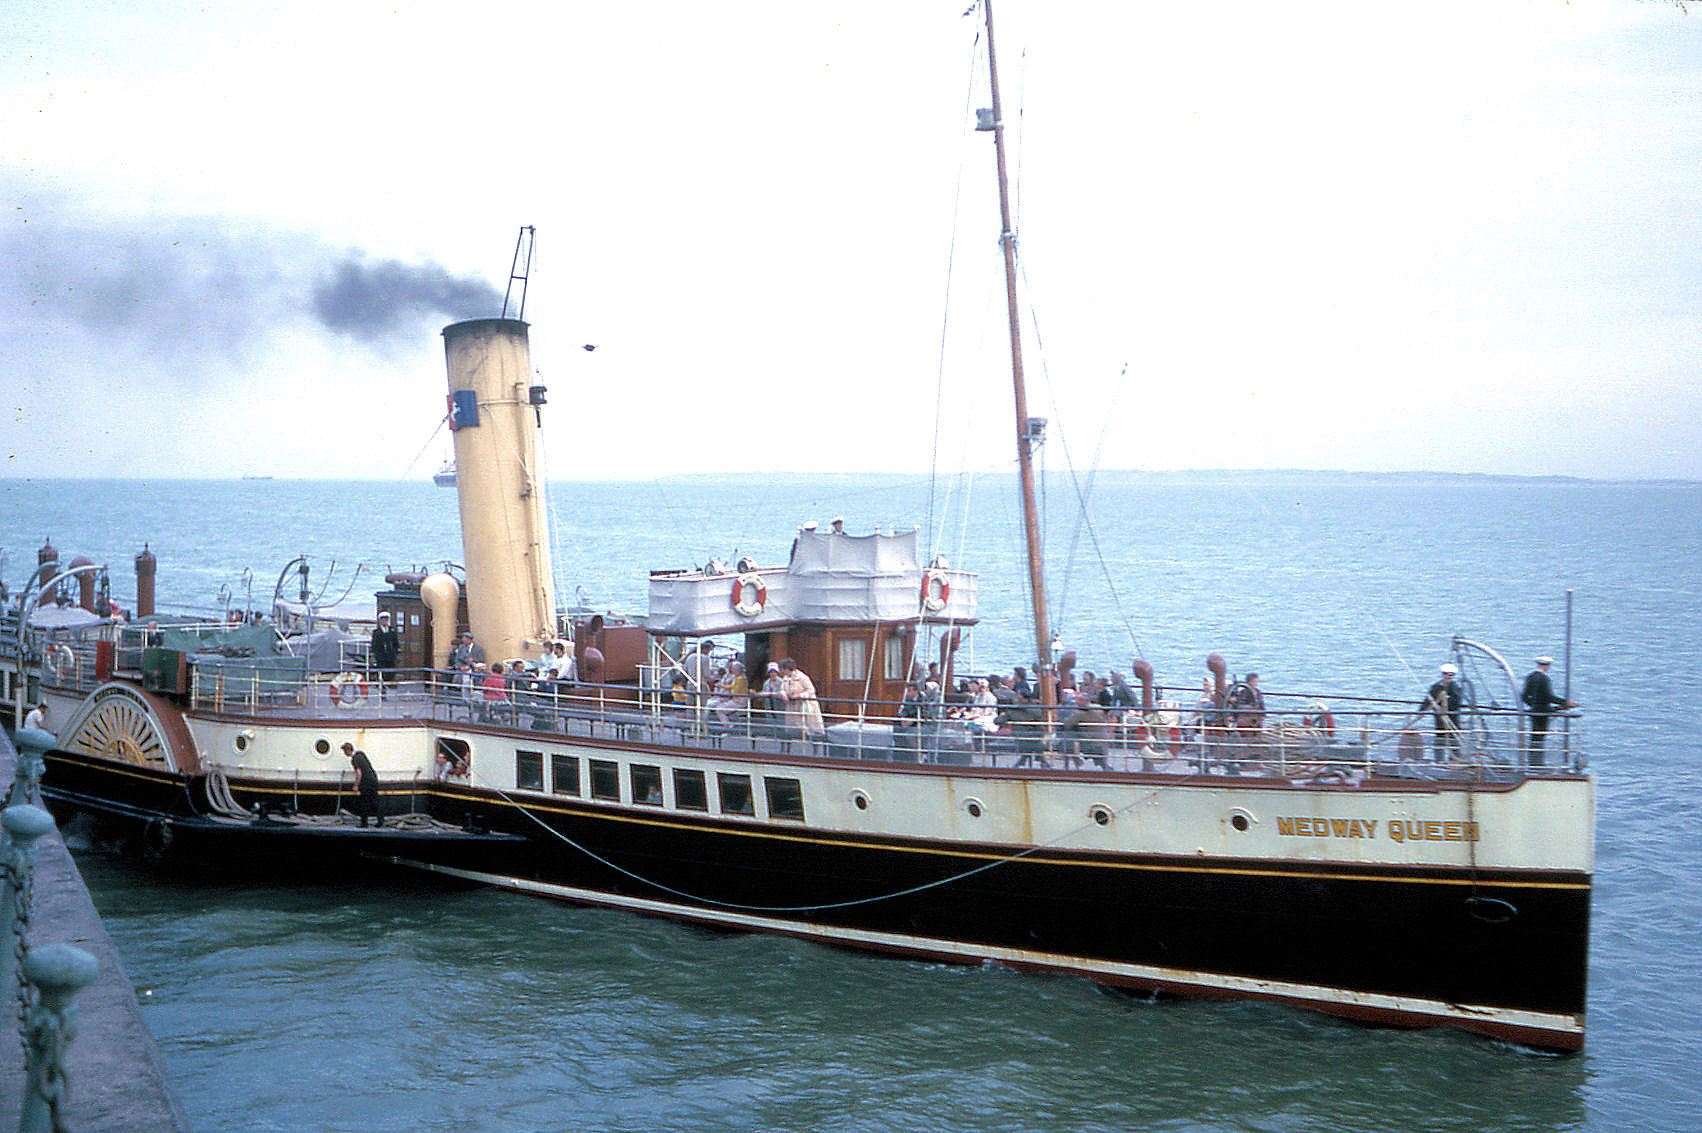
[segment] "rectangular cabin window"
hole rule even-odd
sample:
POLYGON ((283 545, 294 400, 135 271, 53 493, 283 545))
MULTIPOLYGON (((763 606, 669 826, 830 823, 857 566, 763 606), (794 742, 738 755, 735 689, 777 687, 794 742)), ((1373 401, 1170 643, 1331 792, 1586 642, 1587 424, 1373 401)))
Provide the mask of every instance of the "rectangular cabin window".
POLYGON ((629 771, 632 790, 632 801, 636 804, 658 806, 662 806, 664 801, 661 768, 651 765, 632 764, 629 771))
POLYGON ((552 790, 555 794, 577 796, 581 794, 580 779, 580 762, 577 756, 565 755, 556 753, 551 755, 552 790))
POLYGON ((899 681, 907 679, 906 641, 901 635, 894 633, 886 638, 883 647, 883 679, 890 681, 899 681))
POLYGON ((616 762, 592 759, 590 763, 590 784, 592 799, 620 802, 620 790, 619 767, 616 762))
POLYGON ((867 679, 868 642, 861 638, 841 638, 838 643, 838 660, 837 679, 844 681, 867 679))
POLYGON ((708 811, 706 780, 704 772, 696 770, 676 769, 672 772, 675 806, 679 810, 708 811))
POLYGON ((516 755, 515 784, 518 790, 544 791, 544 762, 542 753, 535 751, 517 750, 516 755))
POLYGON ((768 777, 764 778, 769 818, 803 822, 805 818, 800 781, 795 779, 768 777))
POLYGON ((754 816, 755 812, 751 779, 749 775, 718 773, 717 777, 720 797, 720 809, 723 814, 754 816))

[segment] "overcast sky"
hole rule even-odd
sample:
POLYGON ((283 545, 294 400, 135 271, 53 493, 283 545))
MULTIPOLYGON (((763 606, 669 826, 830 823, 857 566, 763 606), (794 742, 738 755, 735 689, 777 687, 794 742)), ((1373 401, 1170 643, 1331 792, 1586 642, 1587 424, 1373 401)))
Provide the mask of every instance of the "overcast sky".
MULTIPOLYGON (((555 478, 598 479, 731 471, 904 471, 928 468, 943 372, 942 468, 1008 468, 1012 426, 990 137, 965 128, 964 107, 985 104, 985 55, 963 1, 840 4, 227 4, 18 0, 0 8, 0 379, 8 393, 5 475, 423 477, 442 459, 442 324, 495 312, 518 225, 536 224, 533 360, 551 391, 547 449, 555 478)), ((996 12, 1027 286, 1031 411, 1058 420, 1077 461, 1110 468, 1287 467, 1702 478, 1702 11, 1658 2, 1119 5, 1000 0, 996 12)))

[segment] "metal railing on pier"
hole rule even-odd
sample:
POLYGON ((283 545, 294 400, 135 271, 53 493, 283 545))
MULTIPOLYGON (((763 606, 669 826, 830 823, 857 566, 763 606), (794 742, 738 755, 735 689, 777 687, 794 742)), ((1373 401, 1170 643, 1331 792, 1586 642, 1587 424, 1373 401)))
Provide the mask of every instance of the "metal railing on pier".
POLYGON ((25 1086, 18 1127, 24 1133, 64 1130, 63 1105, 67 1094, 66 1055, 76 1032, 76 1009, 72 1001, 79 991, 96 981, 100 964, 90 953, 66 943, 39 943, 30 939, 35 844, 55 830, 53 817, 39 805, 43 753, 53 745, 53 736, 36 729, 21 729, 17 736, 18 757, 9 800, 0 823, 0 987, 17 996, 14 1017, 19 1023, 25 1052, 25 1086))

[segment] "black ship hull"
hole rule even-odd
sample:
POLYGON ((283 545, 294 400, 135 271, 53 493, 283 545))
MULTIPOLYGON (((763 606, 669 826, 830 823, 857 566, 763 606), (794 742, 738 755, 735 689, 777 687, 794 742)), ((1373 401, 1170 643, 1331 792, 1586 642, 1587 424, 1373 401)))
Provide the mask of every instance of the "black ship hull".
MULTIPOLYGON (((367 839, 357 847, 370 858, 578 903, 613 907, 731 930, 775 932, 840 946, 940 961, 1075 973, 1108 985, 1180 996, 1269 999, 1368 1022, 1413 1026, 1447 1025, 1547 1049, 1578 1050, 1583 1042, 1591 881, 1588 875, 1557 871, 1397 867, 1061 851, 832 832, 651 808, 525 798, 475 787, 427 783, 385 790, 387 813, 420 813, 474 832, 464 839, 367 839)), ((174 828, 176 849, 199 856, 256 853, 310 844, 226 823, 209 827, 199 806, 197 779, 54 751, 43 789, 57 802, 174 828)), ((267 802, 326 814, 352 803, 346 791, 231 779, 231 792, 244 806, 267 802)))

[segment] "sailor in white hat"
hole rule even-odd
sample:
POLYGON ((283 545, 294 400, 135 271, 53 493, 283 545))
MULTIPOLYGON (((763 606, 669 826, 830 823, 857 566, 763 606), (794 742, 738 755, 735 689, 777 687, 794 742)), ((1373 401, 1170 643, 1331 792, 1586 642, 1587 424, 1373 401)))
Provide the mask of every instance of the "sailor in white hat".
POLYGON ((1553 663, 1553 657, 1545 655, 1534 658, 1536 668, 1526 678, 1520 698, 1530 712, 1530 763, 1534 766, 1543 766, 1545 759, 1544 746, 1551 716, 1557 712, 1576 706, 1574 702, 1555 695, 1548 671, 1553 663))
POLYGON ((1460 686, 1454 679, 1458 672, 1458 667, 1451 663, 1445 663, 1440 666, 1440 678, 1429 689, 1423 708, 1432 712, 1434 727, 1433 756, 1438 763, 1459 756, 1460 713, 1462 700, 1460 686))

